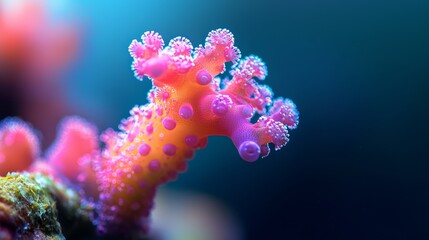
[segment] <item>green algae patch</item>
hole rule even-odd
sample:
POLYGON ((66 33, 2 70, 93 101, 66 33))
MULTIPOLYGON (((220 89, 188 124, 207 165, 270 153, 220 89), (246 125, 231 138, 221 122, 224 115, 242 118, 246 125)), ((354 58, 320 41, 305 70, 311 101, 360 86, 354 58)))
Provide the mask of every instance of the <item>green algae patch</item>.
POLYGON ((43 239, 64 239, 60 224, 57 220, 57 214, 56 203, 52 196, 51 191, 56 184, 52 179, 41 174, 19 173, 10 173, 4 177, 0 177, 0 226, 6 226, 14 231, 17 238, 30 238, 33 236, 37 236, 43 239))

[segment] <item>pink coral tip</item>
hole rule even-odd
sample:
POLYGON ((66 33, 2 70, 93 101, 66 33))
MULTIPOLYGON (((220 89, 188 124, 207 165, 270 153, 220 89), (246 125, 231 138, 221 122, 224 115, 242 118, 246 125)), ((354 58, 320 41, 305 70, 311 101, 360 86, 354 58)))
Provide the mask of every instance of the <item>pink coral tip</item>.
POLYGON ((177 37, 169 41, 169 44, 168 45, 169 49, 173 55, 189 55, 191 51, 193 48, 192 44, 189 39, 182 37, 177 37))
POLYGON ((236 47, 232 47, 232 48, 227 47, 224 51, 224 56, 227 61, 231 61, 235 63, 237 60, 241 58, 241 54, 240 50, 236 47))
POLYGON ((206 39, 207 42, 212 44, 221 45, 232 46, 234 43, 234 39, 233 35, 229 30, 225 29, 216 29, 218 30, 214 30, 209 33, 206 39))
POLYGON ((284 146, 289 141, 288 136, 288 132, 287 128, 283 123, 276 121, 272 119, 268 119, 267 123, 266 124, 269 137, 270 135, 271 140, 275 145, 275 150, 278 150, 284 146))
POLYGON ((30 166, 38 157, 40 153, 39 141, 31 127, 24 122, 18 119, 9 119, 2 122, 0 129, 0 176, 6 175, 9 172, 28 170, 30 166))
POLYGON ((245 79, 249 79, 253 77, 256 77, 262 80, 264 80, 267 75, 267 69, 265 64, 259 57, 255 56, 249 56, 245 58, 241 60, 240 60, 236 68, 231 71, 231 73, 233 76, 245 79))
POLYGON ((142 41, 145 46, 153 51, 157 51, 161 50, 164 45, 164 42, 160 34, 156 32, 152 31, 146 31, 141 37, 142 41))
POLYGON ((273 119, 277 121, 279 121, 288 126, 289 129, 294 129, 298 126, 299 120, 299 113, 295 105, 292 100, 288 99, 283 100, 282 98, 275 100, 271 109, 270 108, 270 113, 273 119))
MULTIPOLYGON (((73 181, 77 181, 77 177, 82 173, 86 171, 92 171, 84 165, 89 161, 81 161, 83 157, 97 151, 98 149, 97 130, 95 126, 85 120, 78 117, 67 117, 62 121, 56 141, 50 148, 48 152, 47 159, 52 166, 59 172, 73 181)), ((95 173, 84 173, 92 175, 95 173)))
POLYGON ((141 58, 143 57, 145 48, 144 47, 142 43, 137 41, 138 40, 133 40, 128 49, 130 54, 133 58, 141 58))

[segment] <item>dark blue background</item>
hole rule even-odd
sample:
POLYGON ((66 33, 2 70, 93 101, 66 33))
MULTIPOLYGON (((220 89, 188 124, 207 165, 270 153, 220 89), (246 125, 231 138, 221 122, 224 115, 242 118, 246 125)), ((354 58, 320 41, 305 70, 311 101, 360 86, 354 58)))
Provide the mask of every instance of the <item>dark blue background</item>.
POLYGON ((230 29, 236 36, 236 44, 244 55, 257 54, 268 64, 269 75, 265 83, 271 86, 277 96, 289 97, 295 101, 301 113, 300 127, 291 133, 291 141, 283 150, 273 153, 267 158, 250 164, 241 160, 231 142, 225 138, 210 138, 208 147, 198 152, 186 174, 182 174, 177 182, 169 184, 170 188, 199 191, 214 196, 227 205, 240 219, 247 239, 429 239, 429 172, 428 139, 429 23, 429 1, 366 0, 346 1, 335 0, 313 1, 250 0, 184 1, 93 1, 79 5, 85 30, 85 40, 81 57, 68 83, 70 98, 87 112, 86 117, 98 124, 101 129, 117 125, 134 104, 143 104, 151 84, 148 80, 140 82, 135 79, 130 69, 131 60, 127 51, 128 44, 147 30, 159 31, 166 41, 178 35, 188 37, 195 46, 203 42, 208 31, 221 27, 230 29))

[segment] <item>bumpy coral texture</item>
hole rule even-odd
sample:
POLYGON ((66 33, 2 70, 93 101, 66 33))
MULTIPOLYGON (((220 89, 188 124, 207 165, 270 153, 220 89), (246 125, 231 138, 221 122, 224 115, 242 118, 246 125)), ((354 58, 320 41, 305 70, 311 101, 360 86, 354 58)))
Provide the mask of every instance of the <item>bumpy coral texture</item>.
POLYGON ((277 151, 289 141, 288 130, 296 128, 298 123, 298 112, 294 103, 288 99, 272 100, 273 93, 269 87, 258 84, 255 78, 264 80, 267 74, 267 69, 261 59, 255 56, 250 56, 240 60, 240 52, 234 45, 234 36, 227 29, 219 29, 209 33, 204 46, 201 45, 194 49, 190 41, 183 37, 176 37, 164 48, 164 41, 157 32, 145 32, 139 41, 134 39, 129 47, 129 51, 134 60, 132 66, 136 77, 141 80, 146 76, 152 80, 154 86, 148 95, 149 103, 143 106, 136 106, 130 112, 131 116, 123 120, 120 126, 120 132, 109 130, 102 135, 102 140, 107 144, 97 167, 100 196, 100 214, 99 230, 104 231, 117 227, 124 229, 132 227, 133 223, 142 224, 149 215, 153 202, 153 197, 157 187, 161 184, 176 178, 177 174, 186 170, 187 165, 186 161, 192 158, 195 150, 206 146, 208 136, 219 135, 231 138, 241 157, 248 162, 256 161, 260 156, 265 157, 269 154, 269 143, 273 143, 277 151), (231 72, 232 78, 222 80, 217 76, 225 71, 225 63, 231 61, 235 64, 231 72), (254 124, 250 120, 256 111, 262 116, 254 124))

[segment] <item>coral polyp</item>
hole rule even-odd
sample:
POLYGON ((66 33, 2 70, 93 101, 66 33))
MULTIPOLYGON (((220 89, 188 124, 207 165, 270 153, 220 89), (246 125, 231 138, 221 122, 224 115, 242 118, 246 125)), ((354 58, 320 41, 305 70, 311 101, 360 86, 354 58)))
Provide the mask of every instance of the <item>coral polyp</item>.
POLYGON ((45 160, 38 158, 38 140, 28 126, 18 121, 7 122, 0 131, 0 169, 7 169, 0 174, 4 175, 10 171, 30 171, 46 175, 58 182, 79 186, 78 191, 83 202, 90 202, 94 205, 92 220, 99 233, 108 234, 146 232, 156 190, 162 184, 176 179, 177 175, 187 170, 187 161, 193 158, 195 150, 207 147, 209 136, 225 136, 230 138, 236 147, 241 158, 248 162, 253 162, 262 157, 268 156, 271 142, 277 151, 289 141, 288 131, 297 127, 299 118, 296 106, 290 99, 273 99, 273 93, 270 87, 258 83, 256 79, 263 80, 267 77, 267 69, 264 63, 259 57, 251 56, 240 59, 241 52, 234 45, 234 36, 227 29, 220 29, 210 32, 204 45, 200 45, 194 49, 190 40, 180 36, 172 39, 166 47, 160 34, 152 31, 142 34, 141 41, 133 40, 128 48, 133 61, 131 66, 137 79, 141 80, 150 79, 154 85, 147 95, 148 104, 131 108, 130 116, 122 120, 117 132, 110 128, 100 135, 100 139, 104 144, 104 148, 100 149, 95 127, 80 118, 72 117, 64 120, 56 141, 49 150, 45 160), (221 79, 219 75, 225 72, 227 62, 233 62, 230 78, 221 79), (255 121, 255 113, 259 116, 255 121))

